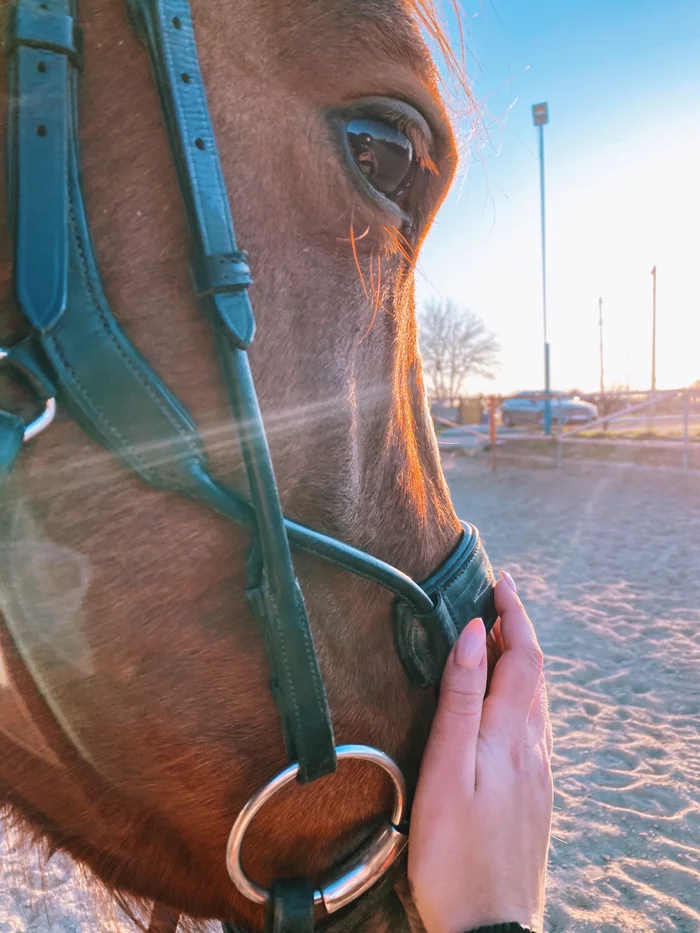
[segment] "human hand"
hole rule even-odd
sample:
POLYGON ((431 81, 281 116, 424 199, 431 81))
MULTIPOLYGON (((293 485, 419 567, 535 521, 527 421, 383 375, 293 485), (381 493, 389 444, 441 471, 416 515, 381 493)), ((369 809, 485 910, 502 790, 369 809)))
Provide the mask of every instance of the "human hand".
POLYGON ((541 932, 543 925, 545 880, 553 801, 550 763, 552 742, 541 651, 532 626, 509 575, 503 573, 494 593, 500 619, 495 633, 504 651, 494 668, 488 696, 484 699, 487 679, 486 640, 483 621, 474 618, 462 633, 449 658, 443 676, 438 707, 422 763, 411 820, 408 872, 412 895, 427 933, 463 933, 483 925, 516 922, 541 932))

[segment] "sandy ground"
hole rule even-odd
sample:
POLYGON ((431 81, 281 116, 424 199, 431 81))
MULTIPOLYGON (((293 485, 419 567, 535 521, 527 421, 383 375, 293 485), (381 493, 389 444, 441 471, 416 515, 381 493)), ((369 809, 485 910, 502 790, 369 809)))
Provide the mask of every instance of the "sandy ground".
MULTIPOLYGON (((545 652, 556 743, 554 764, 556 793, 547 924, 547 933, 697 933, 700 929, 700 474, 568 465, 562 469, 505 467, 491 475, 487 461, 446 454, 446 469, 460 515, 480 526, 494 566, 510 569, 532 614, 545 652)), ((20 852, 5 843, 0 878, 0 933, 93 933, 113 928, 95 917, 94 908, 65 859, 55 858, 44 872, 22 866, 20 852)))
POLYGON ((601 467, 525 470, 509 466, 492 476, 486 465, 455 458, 445 464, 459 514, 481 528, 494 566, 510 569, 535 622, 545 654, 555 739, 554 777, 556 790, 547 925, 548 933, 659 933, 700 931, 700 474, 601 467))

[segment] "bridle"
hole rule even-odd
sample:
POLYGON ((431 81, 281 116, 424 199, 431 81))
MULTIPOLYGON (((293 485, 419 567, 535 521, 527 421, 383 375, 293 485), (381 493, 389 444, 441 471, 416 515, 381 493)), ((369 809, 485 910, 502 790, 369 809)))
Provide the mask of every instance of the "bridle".
POLYGON ((492 571, 475 528, 464 523, 462 539, 447 560, 422 585, 380 559, 284 517, 247 355, 255 331, 248 289, 252 282, 246 254, 238 248, 199 65, 188 0, 126 0, 131 22, 149 54, 189 226, 192 282, 200 307, 211 324, 237 430, 250 491, 249 501, 210 475, 197 427, 187 411, 126 337, 110 312, 93 253, 81 190, 77 118, 78 79, 82 66, 82 43, 73 0, 17 0, 10 12, 7 44, 10 73, 7 167, 10 226, 13 235, 15 299, 29 327, 29 335, 1 352, 1 358, 27 379, 45 409, 28 427, 19 416, 0 410, 0 475, 6 477, 24 444, 53 421, 57 404, 127 468, 156 489, 185 496, 250 529, 253 539, 247 563, 247 602, 263 631, 271 675, 271 688, 280 717, 289 767, 266 784, 248 803, 235 820, 226 855, 229 872, 238 890, 251 900, 266 905, 271 929, 306 931, 314 928, 314 904, 332 915, 375 887, 406 846, 404 779, 398 766, 382 751, 359 745, 336 747, 328 705, 305 605, 292 563, 291 550, 303 551, 380 585, 394 594, 393 627, 397 651, 412 685, 436 685, 449 652, 465 622, 478 614, 489 630, 495 621, 492 571), (267 892, 245 875, 239 858, 243 837, 256 812, 281 787, 293 780, 305 785, 335 771, 338 759, 358 758, 375 763, 389 775, 394 787, 394 812, 353 858, 314 888, 308 879, 281 880, 267 892))

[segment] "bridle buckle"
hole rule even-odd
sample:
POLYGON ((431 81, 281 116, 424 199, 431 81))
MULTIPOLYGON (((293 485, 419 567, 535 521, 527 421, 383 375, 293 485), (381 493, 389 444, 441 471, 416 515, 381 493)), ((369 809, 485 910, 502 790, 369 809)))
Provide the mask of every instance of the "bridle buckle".
MULTIPOLYGON (((51 396, 45 400, 44 411, 28 424, 25 428, 23 438, 24 443, 28 442, 44 431, 53 422, 57 410, 55 397, 51 396)), ((0 363, 9 356, 11 351, 5 348, 0 347, 0 363)))

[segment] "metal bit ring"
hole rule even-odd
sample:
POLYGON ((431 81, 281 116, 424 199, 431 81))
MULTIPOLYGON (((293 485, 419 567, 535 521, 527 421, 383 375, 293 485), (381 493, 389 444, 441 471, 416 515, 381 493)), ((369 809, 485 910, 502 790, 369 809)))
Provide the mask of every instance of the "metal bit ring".
MULTIPOLYGON (((337 760, 352 759, 369 761, 379 766, 391 777, 394 789, 394 800, 391 819, 381 826, 354 856, 324 877, 314 895, 314 904, 324 906, 328 913, 332 913, 352 902, 380 879, 396 860, 407 844, 409 838, 399 829, 404 821, 406 802, 406 790, 404 777, 397 764, 386 754, 369 746, 357 745, 346 745, 336 748, 337 760)), ((265 905, 269 902, 271 892, 252 881, 244 872, 241 861, 242 844, 246 832, 257 813, 280 789, 293 782, 299 770, 298 764, 293 764, 278 774, 259 790, 244 806, 234 824, 229 837, 226 856, 227 869, 236 888, 252 902, 265 905)))

